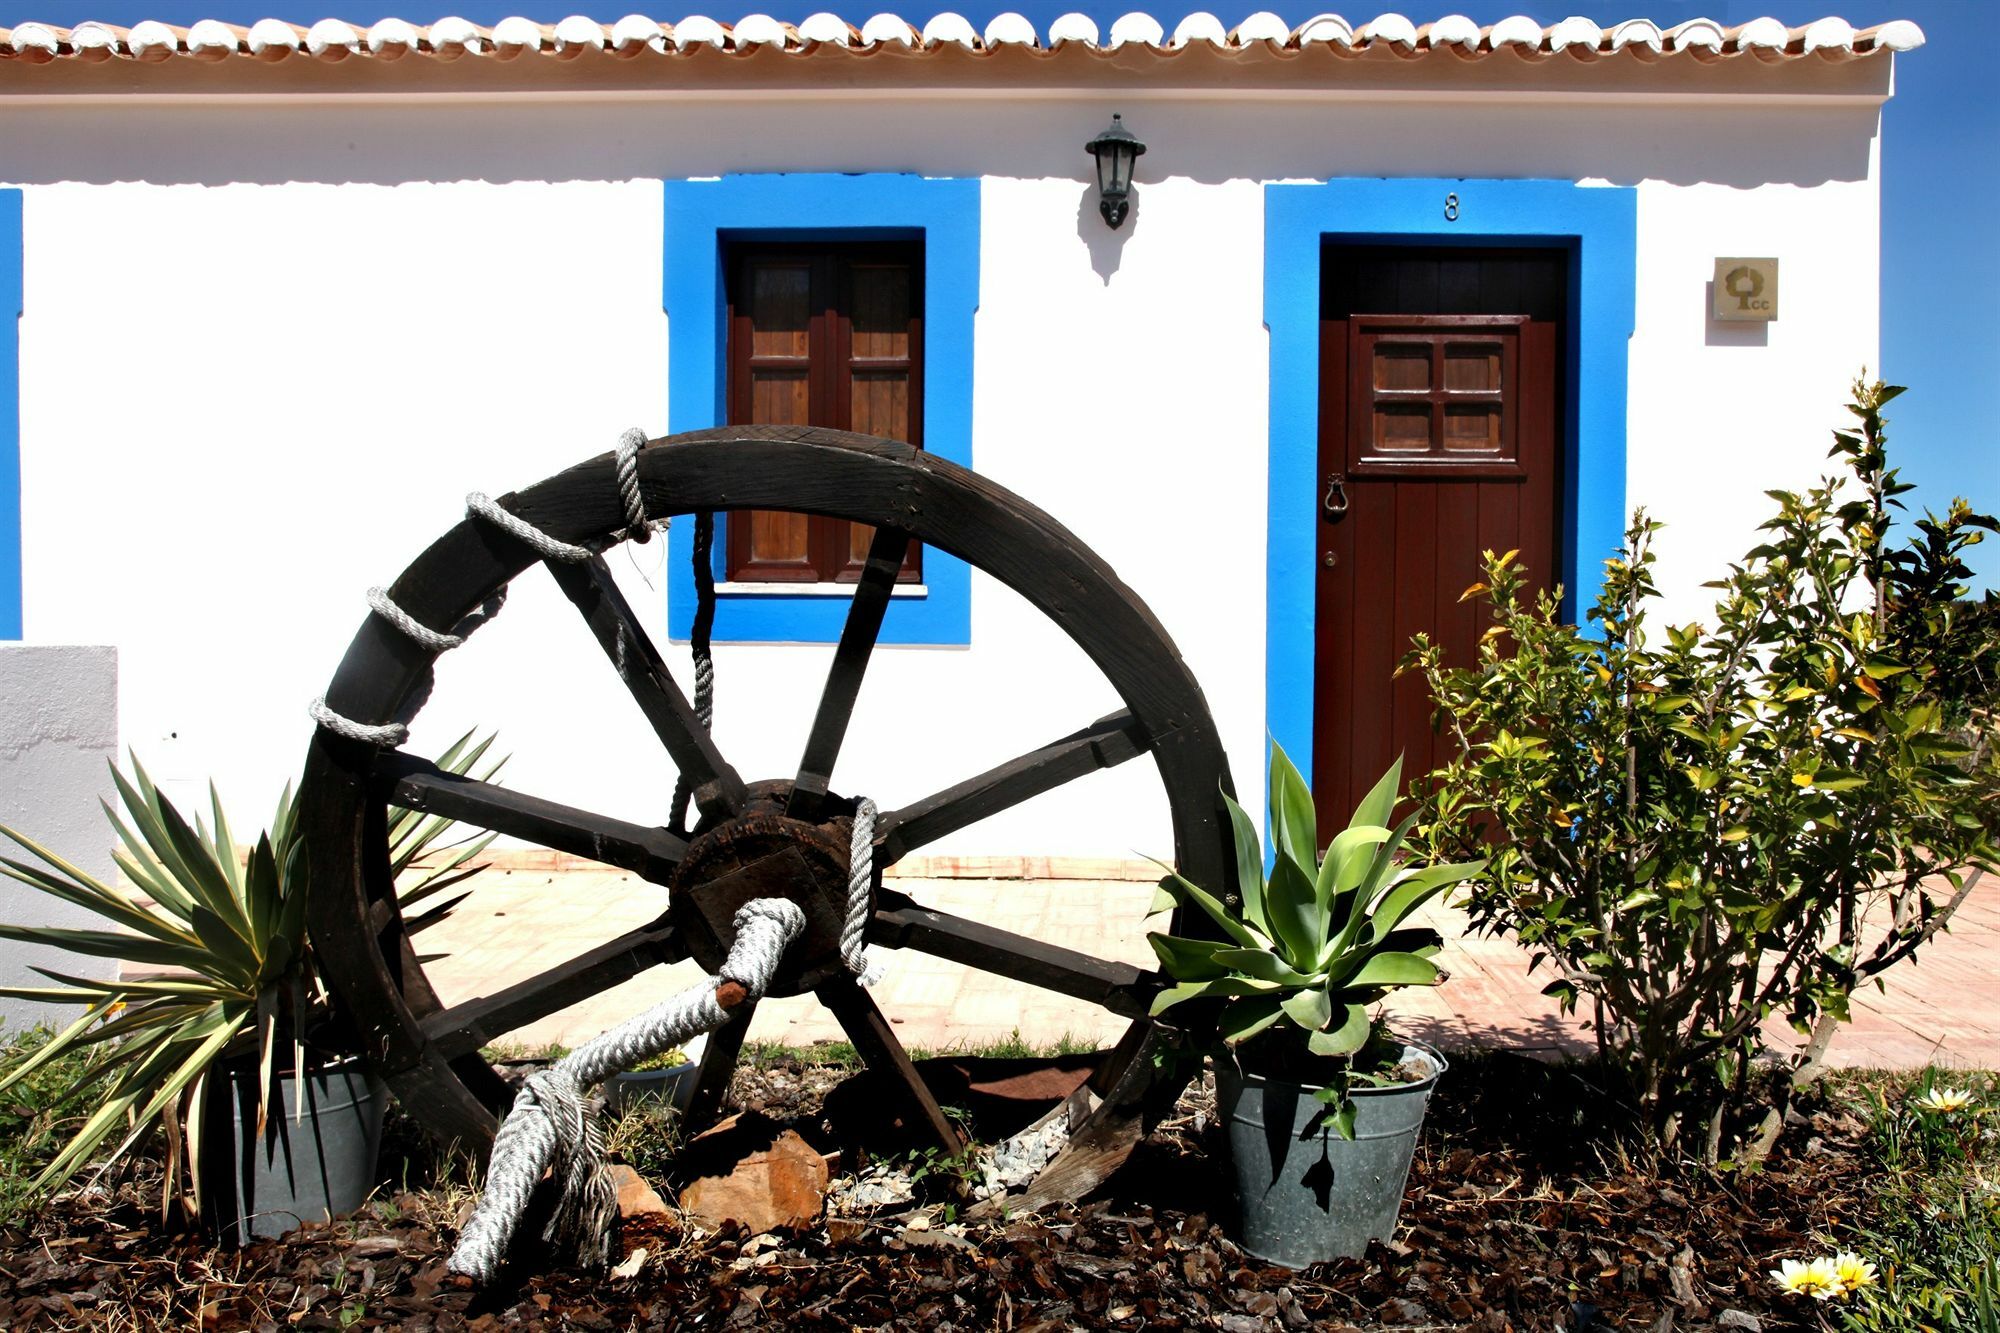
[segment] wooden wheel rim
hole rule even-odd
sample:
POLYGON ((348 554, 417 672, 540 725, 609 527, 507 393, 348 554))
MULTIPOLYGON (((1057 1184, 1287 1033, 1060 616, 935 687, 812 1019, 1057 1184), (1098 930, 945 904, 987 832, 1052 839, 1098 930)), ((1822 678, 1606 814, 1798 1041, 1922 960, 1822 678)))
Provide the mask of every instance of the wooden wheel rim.
MULTIPOLYGON (((637 466, 646 513, 656 519, 704 510, 765 509, 817 514, 895 530, 960 558, 1012 588, 1049 617, 1089 656, 1127 705, 1124 713, 1059 742, 1077 770, 1031 795, 1137 753, 1152 753, 1168 798, 1177 867, 1195 882, 1233 887, 1234 864, 1220 792, 1230 789, 1226 761, 1201 691, 1163 627, 1102 560, 1052 517, 987 479, 908 445, 819 429, 731 427, 667 437, 641 450, 637 466)), ((433 1041, 424 1024, 444 1012, 402 929, 387 863, 383 794, 398 772, 425 764, 318 729, 313 739, 298 799, 310 864, 309 921, 322 968, 366 1054, 408 1110, 437 1135, 484 1149, 508 1093, 476 1049, 450 1050, 433 1041)), ((389 589, 392 600, 425 625, 454 626, 539 559, 523 542, 482 520, 468 516, 419 555, 389 589)), ((358 722, 386 722, 426 685, 433 655, 373 614, 357 632, 326 693, 331 709, 358 722)), ((501 505, 558 540, 602 550, 616 544, 626 525, 609 453, 501 499, 501 505)), ((1128 1151, 1140 1112, 1179 1090, 1163 1086, 1150 1053, 1161 1037, 1141 1011, 1093 1085, 1100 1096, 1071 1145, 1121 1138, 1128 1151)), ((886 815, 878 839, 877 871, 911 848, 916 804, 886 815)), ((648 858, 673 854, 653 831, 634 830, 624 867, 661 884, 670 872, 648 858)), ((581 577, 549 564, 567 590, 581 577)))

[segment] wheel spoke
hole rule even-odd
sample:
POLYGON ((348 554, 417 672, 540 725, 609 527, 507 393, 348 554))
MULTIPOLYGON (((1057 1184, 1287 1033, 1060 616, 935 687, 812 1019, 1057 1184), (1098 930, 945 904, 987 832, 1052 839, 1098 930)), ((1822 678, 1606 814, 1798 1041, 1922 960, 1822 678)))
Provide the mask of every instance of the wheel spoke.
POLYGON ((898 892, 884 889, 877 894, 877 907, 866 938, 885 947, 911 949, 1094 1003, 1122 1016, 1139 1017, 1147 1012, 1153 988, 1147 984, 1149 973, 1133 965, 1109 961, 922 906, 898 892))
POLYGON ((757 1005, 755 1000, 746 1000, 727 1012, 725 1023, 710 1032, 705 1043, 684 1120, 684 1135, 690 1137, 701 1132, 714 1123, 720 1111, 757 1005))
POLYGON ((849 975, 823 983, 815 992, 823 1005, 834 1014, 870 1069, 903 1093, 914 1119, 905 1121, 907 1128, 923 1132, 953 1158, 964 1151, 964 1142, 922 1080, 887 1020, 870 995, 849 975))
POLYGON ((884 815, 878 823, 878 864, 888 866, 916 848, 1096 770, 1117 765, 1146 751, 1151 743, 1129 710, 1120 710, 1071 735, 1048 744, 926 798, 884 815))
POLYGON ((804 752, 788 807, 791 817, 810 820, 817 817, 820 801, 826 792, 869 661, 910 541, 908 534, 882 525, 876 529, 864 569, 860 575, 804 752))
POLYGON ((667 670, 655 646, 638 621, 600 556, 583 563, 545 561, 545 566, 584 617, 608 658, 681 772, 688 777, 696 801, 705 814, 730 815, 740 812, 747 798, 739 775, 720 754, 687 698, 667 670))
POLYGON ((483 996, 435 1013, 421 1020, 425 1035, 447 1060, 475 1050, 538 1019, 596 995, 653 966, 673 963, 686 956, 686 949, 674 928, 656 924, 634 930, 563 964, 523 980, 489 996, 483 996))
POLYGON ((636 873, 651 882, 665 884, 686 851, 686 842, 663 829, 645 827, 563 805, 440 769, 426 759, 400 751, 387 751, 376 760, 372 780, 378 796, 395 805, 456 820, 636 873))

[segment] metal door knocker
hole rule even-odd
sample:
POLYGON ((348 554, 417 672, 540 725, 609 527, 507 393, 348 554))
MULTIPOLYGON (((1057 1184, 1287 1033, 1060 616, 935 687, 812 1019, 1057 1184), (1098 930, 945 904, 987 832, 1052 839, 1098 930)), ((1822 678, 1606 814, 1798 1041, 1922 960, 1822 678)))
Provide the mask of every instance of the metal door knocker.
POLYGON ((1323 507, 1328 515, 1337 517, 1345 514, 1349 507, 1349 500, 1344 487, 1344 474, 1336 472, 1328 475, 1326 494, 1323 501, 1323 507))

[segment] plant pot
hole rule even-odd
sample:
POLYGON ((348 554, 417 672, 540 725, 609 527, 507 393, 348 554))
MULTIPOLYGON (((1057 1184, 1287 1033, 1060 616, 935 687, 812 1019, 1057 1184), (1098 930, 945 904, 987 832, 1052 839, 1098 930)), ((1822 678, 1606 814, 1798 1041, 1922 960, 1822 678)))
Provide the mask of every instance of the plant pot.
POLYGON ((603 1089, 606 1113, 615 1114, 646 1102, 656 1102, 677 1111, 685 1111, 696 1082, 697 1063, 687 1062, 670 1068, 616 1073, 606 1080, 603 1089))
POLYGON ((1239 1206, 1239 1244, 1260 1259, 1295 1268, 1339 1257, 1359 1257, 1373 1239, 1387 1239, 1393 1232, 1430 1093, 1448 1063, 1430 1046, 1406 1042, 1403 1058, 1427 1061, 1432 1072, 1419 1082, 1383 1087, 1357 1086, 1350 1091, 1356 1107, 1353 1141, 1344 1139, 1330 1127, 1315 1127, 1326 1109, 1309 1088, 1242 1073, 1232 1065, 1216 1062, 1217 1112, 1227 1131, 1239 1206))
POLYGON ((605 1113, 615 1114, 644 1102, 656 1102, 679 1112, 685 1112, 693 1094, 699 1062, 705 1048, 707 1033, 695 1035, 681 1046, 684 1062, 667 1068, 639 1071, 620 1071, 606 1080, 602 1089, 605 1113))
POLYGON ((280 1236, 307 1222, 318 1222, 359 1209, 376 1183, 376 1166, 388 1096, 386 1088, 357 1058, 318 1064, 304 1077, 279 1075, 261 1142, 255 1132, 259 1081, 256 1067, 217 1066, 206 1141, 224 1155, 208 1157, 203 1165, 205 1204, 225 1243, 247 1244, 255 1238, 280 1236))

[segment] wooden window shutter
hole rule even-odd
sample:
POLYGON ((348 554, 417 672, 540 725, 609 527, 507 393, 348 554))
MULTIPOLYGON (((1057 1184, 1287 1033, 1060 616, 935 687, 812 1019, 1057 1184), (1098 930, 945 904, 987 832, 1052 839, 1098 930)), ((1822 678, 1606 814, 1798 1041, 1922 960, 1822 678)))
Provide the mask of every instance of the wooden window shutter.
MULTIPOLYGON (((729 257, 728 407, 730 424, 807 425, 860 432, 921 446, 922 272, 920 249, 916 244, 740 246, 729 257)), ((749 511, 731 514, 727 527, 727 571, 732 581, 775 583, 846 582, 858 579, 874 530, 865 525, 815 516, 749 511)), ((913 547, 900 577, 907 583, 920 579, 920 552, 913 547)))

